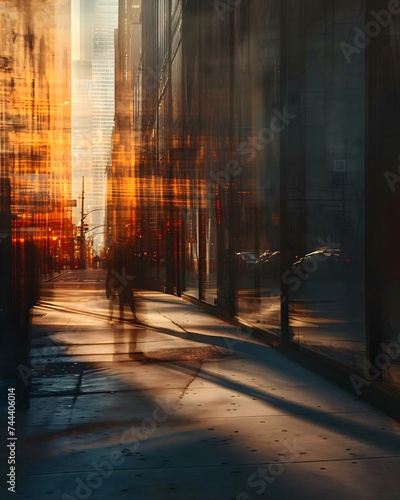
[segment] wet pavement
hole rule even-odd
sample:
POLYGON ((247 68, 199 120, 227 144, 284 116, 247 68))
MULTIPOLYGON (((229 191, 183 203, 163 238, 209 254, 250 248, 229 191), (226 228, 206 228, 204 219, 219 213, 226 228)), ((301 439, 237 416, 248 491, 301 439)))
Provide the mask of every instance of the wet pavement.
MULTIPOLYGON (((17 453, 16 493, 7 493, 6 474, 9 466, 2 462, 0 498, 47 499, 221 500, 277 499, 364 498, 398 499, 400 489, 400 424, 357 398, 287 358, 271 346, 262 343, 247 332, 234 327, 179 298, 149 291, 137 291, 137 314, 142 324, 132 324, 126 311, 125 321, 108 321, 108 302, 105 297, 102 270, 66 273, 45 285, 42 301, 35 309, 32 348, 32 381, 30 389, 30 409, 16 413, 17 453)), ((1 411, 2 451, 6 450, 6 413, 1 411)), ((1 408, 5 409, 5 394, 12 381, 2 381, 1 408)))

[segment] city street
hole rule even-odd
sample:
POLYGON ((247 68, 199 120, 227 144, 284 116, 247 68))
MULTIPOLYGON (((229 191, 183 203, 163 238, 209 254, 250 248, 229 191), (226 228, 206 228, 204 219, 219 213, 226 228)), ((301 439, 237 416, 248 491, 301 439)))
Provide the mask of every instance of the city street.
MULTIPOLYGON (((365 498, 398 499, 400 455, 400 425, 364 402, 288 359, 271 346, 260 343, 247 331, 241 331, 177 297, 149 291, 136 291, 137 315, 144 325, 135 325, 126 320, 109 322, 103 271, 69 271, 43 285, 42 300, 33 312, 32 379, 30 391, 30 410, 16 413, 17 455, 16 493, 8 497, 34 500, 53 499, 131 499, 238 500, 264 498, 308 499, 365 498)), ((7 499, 5 487, 3 482, 1 497, 7 499)), ((3 430, 6 420, 3 414, 1 423, 3 430)))
POLYGON ((399 500, 400 494, 400 170, 399 144, 400 128, 400 1, 381 2, 228 0, 4 0, 0 2, 0 138, 0 499, 45 500, 254 500, 259 498, 293 500, 399 500))

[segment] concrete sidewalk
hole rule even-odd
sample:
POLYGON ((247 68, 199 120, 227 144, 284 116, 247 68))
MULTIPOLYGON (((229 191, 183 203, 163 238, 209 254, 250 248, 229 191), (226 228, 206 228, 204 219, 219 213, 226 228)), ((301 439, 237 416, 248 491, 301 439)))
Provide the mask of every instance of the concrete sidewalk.
MULTIPOLYGON (((282 499, 398 499, 400 494, 400 424, 355 397, 288 359, 272 347, 262 344, 245 331, 241 331, 179 298, 155 292, 140 291, 136 310, 144 326, 107 321, 108 301, 96 297, 97 310, 104 308, 104 315, 74 314, 72 303, 69 310, 36 307, 32 356, 33 372, 30 410, 17 414, 17 491, 8 495, 5 474, 1 477, 0 498, 47 499, 221 500, 282 499)), ((5 424, 6 416, 2 415, 1 427, 5 424)), ((2 436, 3 450, 7 441, 2 436)))

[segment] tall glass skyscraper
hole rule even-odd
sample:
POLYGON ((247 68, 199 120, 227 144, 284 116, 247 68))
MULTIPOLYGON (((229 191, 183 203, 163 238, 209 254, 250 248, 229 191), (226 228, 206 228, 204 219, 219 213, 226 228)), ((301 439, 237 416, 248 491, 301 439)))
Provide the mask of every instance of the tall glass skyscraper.
MULTIPOLYGON (((76 7, 79 25, 76 34, 80 39, 80 48, 78 56, 73 62, 73 144, 72 148, 74 180, 73 184, 74 196, 78 199, 82 194, 82 176, 85 177, 84 213, 92 213, 84 220, 92 228, 103 225, 106 187, 106 170, 111 158, 111 137, 114 124, 114 31, 117 26, 118 8, 118 0, 77 0, 76 7)), ((94 249, 98 251, 104 240, 102 227, 87 234, 90 236, 94 235, 94 249)), ((78 212, 77 219, 82 215, 78 212)))
MULTIPOLYGON (((118 18, 118 0, 97 0, 95 6, 93 32, 92 94, 92 118, 93 136, 92 159, 93 185, 93 208, 104 207, 106 191, 106 170, 111 160, 111 137, 114 124, 114 32, 117 26, 118 18)), ((94 216, 93 220, 100 223, 105 213, 97 212, 94 216)))

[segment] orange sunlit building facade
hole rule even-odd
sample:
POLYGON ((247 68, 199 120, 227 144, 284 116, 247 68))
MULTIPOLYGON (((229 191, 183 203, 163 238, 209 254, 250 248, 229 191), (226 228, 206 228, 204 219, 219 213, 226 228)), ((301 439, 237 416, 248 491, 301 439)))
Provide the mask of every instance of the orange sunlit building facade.
POLYGON ((11 0, 0 2, 0 64, 1 92, 0 96, 1 112, 1 218, 2 334, 10 328, 24 335, 27 328, 29 309, 36 299, 41 275, 49 275, 70 265, 73 248, 70 154, 70 1, 60 1, 40 2, 32 0, 19 1, 11 0))

